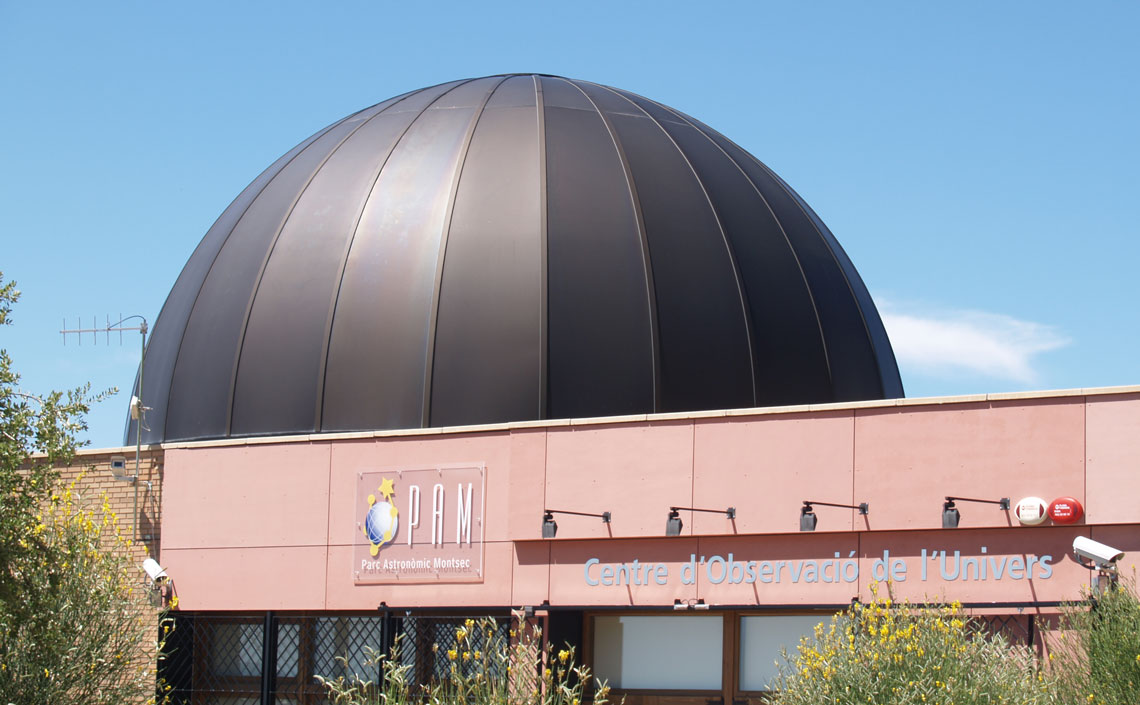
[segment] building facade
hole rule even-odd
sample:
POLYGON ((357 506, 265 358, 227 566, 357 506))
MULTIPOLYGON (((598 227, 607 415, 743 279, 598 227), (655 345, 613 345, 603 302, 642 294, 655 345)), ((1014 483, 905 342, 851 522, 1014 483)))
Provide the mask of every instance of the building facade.
POLYGON ((448 620, 476 614, 533 614, 557 643, 568 642, 630 702, 742 701, 758 698, 770 682, 779 650, 851 602, 889 593, 895 600, 959 602, 1013 638, 1039 647, 1060 602, 1077 599, 1095 576, 1073 556, 1073 538, 1083 535, 1131 553, 1140 548, 1136 502, 1140 387, 1051 393, 903 400, 378 432, 166 444, 163 450, 163 563, 202 653, 179 666, 185 692, 242 693, 256 703, 261 687, 262 634, 277 629, 277 702, 311 702, 313 668, 331 664, 338 647, 383 646, 399 631, 446 636, 448 620), (1079 521, 1025 526, 1015 517, 1016 503, 1025 497, 1072 498, 1085 510, 1079 521), (942 528, 947 496, 1012 501, 1014 508, 958 501, 959 526, 942 528), (610 520, 555 512, 556 536, 543 538, 544 510, 610 515, 610 520), (815 530, 800 530, 803 502, 814 501, 815 530), (678 535, 666 535, 671 507, 681 508, 678 535), (867 505, 867 513, 823 504, 867 505))
MULTIPOLYGON (((142 439, 161 465, 161 560, 178 601, 178 628, 162 672, 177 698, 193 703, 309 703, 321 697, 314 677, 367 669, 359 649, 396 647, 418 680, 440 673, 437 653, 461 621, 475 615, 539 622, 548 640, 569 644, 632 705, 749 702, 769 688, 778 651, 853 601, 888 592, 897 600, 956 600, 1023 643, 1039 645, 1059 602, 1077 598, 1091 573, 1071 556, 1077 536, 1134 551, 1140 388, 907 400, 885 329, 864 282, 830 230, 787 183, 737 144, 687 114, 628 91, 544 74, 512 74, 457 81, 408 92, 348 116, 297 145, 253 181, 211 226, 172 288, 145 351, 142 439), (1051 503, 1068 509, 1030 527, 1021 522, 1051 503)), ((130 420, 126 445, 140 433, 130 420)))

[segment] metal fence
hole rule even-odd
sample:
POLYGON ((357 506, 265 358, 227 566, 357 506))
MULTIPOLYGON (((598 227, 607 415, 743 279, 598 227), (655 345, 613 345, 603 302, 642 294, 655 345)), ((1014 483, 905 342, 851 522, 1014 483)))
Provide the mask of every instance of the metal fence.
MULTIPOLYGON (((514 619, 506 613, 483 618, 472 614, 431 615, 386 611, 368 614, 236 614, 178 613, 168 643, 168 655, 160 664, 160 685, 174 704, 185 705, 312 705, 328 702, 317 676, 333 679, 341 677, 377 682, 383 677, 375 656, 388 653, 405 670, 409 683, 424 684, 447 677, 453 665, 465 670, 465 659, 449 657, 448 652, 489 652, 488 643, 509 643, 514 619), (462 644, 458 635, 469 619, 478 619, 481 629, 466 629, 462 644)), ((1038 617, 1032 613, 977 616, 971 622, 981 631, 1004 636, 1010 644, 1040 651, 1041 644, 1038 617)), ((551 619, 551 638, 581 634, 580 612, 578 621, 565 625, 551 619)))
POLYGON ((974 619, 986 633, 1003 636, 1011 645, 1025 646, 1040 652, 1041 646, 1039 635, 1038 617, 1034 614, 1012 614, 1008 615, 990 615, 974 619))
MULTIPOLYGON (((377 682, 382 674, 375 655, 389 653, 395 645, 394 658, 406 669, 410 683, 426 683, 446 675, 451 665, 446 652, 458 648, 458 631, 472 615, 396 615, 392 613, 364 615, 296 615, 267 613, 260 615, 204 614, 178 614, 168 641, 169 655, 160 664, 160 685, 177 705, 307 705, 327 702, 317 676, 333 679, 341 676, 377 682)), ((490 635, 476 629, 465 642, 468 649, 478 649, 485 639, 507 640, 512 621, 508 614, 489 617, 490 635)))

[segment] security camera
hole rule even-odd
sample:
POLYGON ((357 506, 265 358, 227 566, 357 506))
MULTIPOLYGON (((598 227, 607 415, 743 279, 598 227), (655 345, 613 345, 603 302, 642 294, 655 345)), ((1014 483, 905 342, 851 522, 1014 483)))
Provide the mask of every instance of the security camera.
POLYGON ((161 580, 167 580, 168 576, 164 568, 156 561, 152 558, 146 558, 143 563, 143 568, 149 577, 153 582, 157 583, 161 580))
POLYGON ((1073 542, 1073 551, 1078 558, 1090 561, 1100 570, 1115 570, 1115 563, 1124 556, 1124 552, 1118 549, 1082 536, 1077 536, 1073 542))

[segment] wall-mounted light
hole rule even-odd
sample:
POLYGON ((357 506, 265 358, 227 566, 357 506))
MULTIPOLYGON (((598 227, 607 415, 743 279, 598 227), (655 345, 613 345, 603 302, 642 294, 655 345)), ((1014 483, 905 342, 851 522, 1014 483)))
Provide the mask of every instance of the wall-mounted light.
POLYGON ((554 520, 553 515, 555 513, 580 516, 597 517, 602 519, 603 523, 609 524, 611 520, 611 513, 607 511, 600 513, 588 513, 572 511, 544 509, 544 514, 542 524, 542 538, 547 539, 555 538, 557 531, 557 524, 554 520))
POLYGON ((730 520, 734 520, 736 516, 736 511, 735 507, 729 507, 725 509, 710 509, 687 507, 675 507, 671 507, 667 518, 666 531, 666 536, 679 536, 683 527, 683 523, 679 515, 679 511, 686 511, 703 512, 723 514, 730 520))
POLYGON ((955 505, 955 501, 963 501, 981 503, 997 504, 1000 510, 1007 511, 1010 509, 1010 500, 1007 496, 997 500, 990 500, 960 497, 947 496, 943 505, 942 518, 942 528, 957 528, 960 521, 960 513, 955 505))
POLYGON ((804 500, 801 508, 800 525, 800 531, 814 531, 818 523, 818 519, 813 510, 813 505, 835 507, 853 509, 857 509, 860 515, 868 515, 869 511, 869 507, 868 503, 861 503, 857 505, 850 505, 816 501, 804 500))

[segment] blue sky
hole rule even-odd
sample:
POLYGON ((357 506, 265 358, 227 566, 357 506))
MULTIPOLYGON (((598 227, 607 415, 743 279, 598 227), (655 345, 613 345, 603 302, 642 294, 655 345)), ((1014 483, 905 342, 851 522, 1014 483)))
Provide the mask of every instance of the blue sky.
MULTIPOLYGON (((1136 368, 1140 195, 1140 3, 982 2, 626 3, 424 3, 360 2, 34 3, 0 0, 0 270, 24 292, 12 326, 0 332, 29 392, 79 385, 130 388, 138 360, 137 333, 111 345, 63 344, 58 329, 110 315, 144 314, 152 323, 189 253, 233 197, 277 157, 328 123, 396 94, 456 78, 529 71, 566 75, 629 89, 687 112, 726 134, 773 168, 814 207, 847 250, 877 301, 895 345, 908 397, 1140 383, 1136 368)), ((120 444, 127 394, 122 392, 92 413, 90 439, 96 447, 120 444)))

